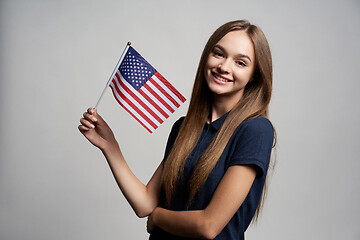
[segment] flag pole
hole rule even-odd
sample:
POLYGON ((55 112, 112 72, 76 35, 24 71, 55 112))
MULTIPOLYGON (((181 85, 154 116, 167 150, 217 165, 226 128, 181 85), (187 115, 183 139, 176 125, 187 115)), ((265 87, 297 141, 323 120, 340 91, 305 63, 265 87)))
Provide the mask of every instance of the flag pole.
POLYGON ((124 58, 127 51, 131 44, 131 42, 129 41, 126 46, 118 62, 109 79, 102 93, 95 106, 95 111, 96 111, 98 106, 104 95, 106 91, 106 90, 110 84, 110 82, 111 82, 123 59, 124 58))

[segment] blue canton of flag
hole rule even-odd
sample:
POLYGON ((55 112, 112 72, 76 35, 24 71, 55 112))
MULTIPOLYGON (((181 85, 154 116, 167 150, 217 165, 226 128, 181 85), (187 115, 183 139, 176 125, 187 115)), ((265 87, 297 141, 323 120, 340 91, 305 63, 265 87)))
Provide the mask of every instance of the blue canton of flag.
POLYGON ((124 58, 124 59, 119 68, 121 74, 127 82, 131 85, 137 90, 139 90, 143 85, 146 82, 157 72, 135 49, 131 47, 130 47, 127 53, 124 58))

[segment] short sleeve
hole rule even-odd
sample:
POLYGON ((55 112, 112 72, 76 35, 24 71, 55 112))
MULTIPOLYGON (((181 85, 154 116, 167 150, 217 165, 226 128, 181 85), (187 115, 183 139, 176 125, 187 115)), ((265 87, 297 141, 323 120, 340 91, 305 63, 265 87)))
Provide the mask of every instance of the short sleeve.
POLYGON ((176 121, 173 125, 170 133, 168 139, 164 155, 163 161, 165 161, 165 160, 169 154, 175 141, 185 117, 182 117, 176 121))
POLYGON ((257 167, 257 177, 259 178, 266 174, 269 165, 270 159, 274 136, 273 128, 269 120, 264 117, 258 117, 253 119, 244 121, 236 130, 233 136, 234 140, 232 146, 232 152, 229 166, 238 165, 253 165, 257 167))

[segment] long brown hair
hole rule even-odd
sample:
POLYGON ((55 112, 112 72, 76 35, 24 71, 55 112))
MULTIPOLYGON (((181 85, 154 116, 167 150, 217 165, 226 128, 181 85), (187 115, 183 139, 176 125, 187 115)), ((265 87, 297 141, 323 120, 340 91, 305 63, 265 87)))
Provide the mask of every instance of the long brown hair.
MULTIPOLYGON (((206 83, 204 75, 204 67, 208 57, 216 44, 230 31, 241 30, 246 32, 252 41, 255 54, 255 69, 253 79, 246 86, 242 98, 230 112, 216 135, 210 144, 200 157, 190 180, 189 205, 206 180, 223 152, 230 138, 240 123, 247 119, 256 117, 261 115, 267 117, 268 111, 268 106, 271 98, 272 88, 272 61, 270 49, 265 36, 259 28, 245 20, 238 20, 229 22, 223 25, 216 30, 209 39, 202 53, 196 75, 189 107, 188 111, 174 144, 165 162, 162 180, 168 205, 170 205, 171 199, 175 191, 177 182, 183 171, 185 162, 191 152, 199 140, 201 133, 210 113, 212 104, 212 95, 206 83)), ((255 216, 258 217, 258 210, 255 216)))

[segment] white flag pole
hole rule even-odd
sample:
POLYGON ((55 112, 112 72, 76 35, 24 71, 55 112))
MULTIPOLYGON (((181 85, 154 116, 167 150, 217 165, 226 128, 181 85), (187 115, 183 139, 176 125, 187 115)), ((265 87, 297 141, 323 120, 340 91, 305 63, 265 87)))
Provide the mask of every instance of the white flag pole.
POLYGON ((114 74, 115 76, 117 69, 118 71, 119 66, 123 60, 127 51, 131 44, 131 42, 128 42, 118 62, 109 79, 100 97, 95 106, 95 111, 96 111, 98 106, 104 95, 110 83, 114 77, 114 74))

